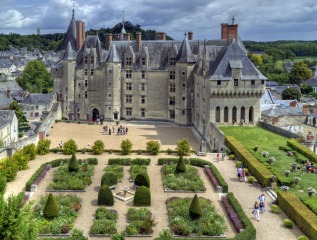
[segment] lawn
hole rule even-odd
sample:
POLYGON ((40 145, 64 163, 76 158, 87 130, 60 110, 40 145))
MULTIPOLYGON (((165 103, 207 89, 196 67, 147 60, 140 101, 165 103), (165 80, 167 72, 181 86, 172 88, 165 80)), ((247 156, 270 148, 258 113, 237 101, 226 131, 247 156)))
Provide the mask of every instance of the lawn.
MULTIPOLYGON (((223 126, 219 128, 228 136, 232 136, 242 143, 249 151, 273 173, 278 177, 279 181, 283 184, 287 184, 291 186, 290 191, 294 192, 304 203, 316 213, 317 213, 317 194, 310 198, 307 195, 307 188, 312 187, 317 188, 317 174, 306 173, 302 176, 301 169, 291 173, 287 178, 285 175, 285 170, 291 170, 290 164, 297 162, 294 157, 290 157, 285 151, 279 149, 279 147, 287 147, 287 138, 258 127, 243 127, 223 126), (297 188, 293 188, 293 180, 295 176, 299 176, 301 180, 297 188), (274 157, 276 160, 271 166, 268 162, 269 157, 274 157), (269 156, 265 158, 262 155, 263 150, 269 152, 269 156), (257 153, 252 149, 257 145, 258 145, 257 153)), ((301 158, 303 158, 300 154, 296 154, 301 158)), ((300 167, 302 163, 298 163, 300 167)))

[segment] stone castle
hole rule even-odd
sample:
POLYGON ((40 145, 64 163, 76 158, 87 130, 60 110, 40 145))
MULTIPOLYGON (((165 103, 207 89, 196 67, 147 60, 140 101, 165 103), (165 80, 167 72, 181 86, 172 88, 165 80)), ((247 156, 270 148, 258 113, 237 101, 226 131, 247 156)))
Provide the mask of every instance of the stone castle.
POLYGON ((217 147, 212 136, 212 127, 219 124, 245 124, 254 125, 261 118, 260 100, 265 90, 265 78, 246 56, 246 50, 238 35, 238 24, 221 24, 221 39, 203 41, 193 40, 193 32, 188 32, 182 41, 166 40, 166 33, 156 31, 155 40, 142 41, 141 33, 136 33, 135 40, 130 40, 130 33, 126 33, 123 25, 121 32, 116 34, 107 34, 105 45, 101 44, 98 36, 85 36, 85 24, 80 21, 75 21, 74 12, 60 51, 60 60, 52 70, 54 81, 54 92, 61 104, 62 116, 67 119, 80 120, 101 119, 113 121, 124 119, 168 121, 181 125, 193 125, 211 146, 217 147))

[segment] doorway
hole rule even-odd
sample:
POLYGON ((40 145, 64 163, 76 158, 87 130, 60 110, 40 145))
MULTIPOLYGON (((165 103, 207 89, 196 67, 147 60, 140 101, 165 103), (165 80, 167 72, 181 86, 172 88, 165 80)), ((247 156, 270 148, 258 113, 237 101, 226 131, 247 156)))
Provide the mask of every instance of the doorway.
POLYGON ((95 108, 92 110, 92 120, 94 121, 98 120, 96 119, 99 118, 99 110, 95 108))

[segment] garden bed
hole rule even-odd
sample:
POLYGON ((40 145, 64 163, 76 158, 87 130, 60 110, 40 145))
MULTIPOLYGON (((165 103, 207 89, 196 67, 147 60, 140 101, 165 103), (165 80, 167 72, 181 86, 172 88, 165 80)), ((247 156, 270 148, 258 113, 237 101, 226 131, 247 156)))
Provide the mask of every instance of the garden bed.
POLYGON ((204 184, 199 175, 198 170, 194 167, 187 165, 186 168, 187 169, 185 173, 180 173, 176 174, 175 172, 176 168, 176 164, 167 164, 162 166, 161 172, 163 180, 163 185, 165 189, 165 191, 178 191, 201 192, 206 190, 204 184))
POLYGON ((122 182, 122 181, 124 177, 124 170, 122 165, 109 165, 103 170, 107 173, 112 173, 116 175, 117 177, 117 181, 122 182))
POLYGON ((207 175, 208 175, 208 177, 212 183, 215 188, 217 189, 221 186, 220 185, 217 179, 213 173, 211 169, 208 165, 204 165, 206 166, 204 167, 207 175))
POLYGON ((140 237, 141 236, 145 237, 146 236, 150 236, 153 232, 153 228, 156 224, 149 209, 145 208, 137 208, 139 209, 134 208, 130 208, 128 209, 127 218, 128 224, 125 230, 125 233, 129 236, 136 236, 140 237))
POLYGON ((64 236, 70 233, 73 228, 74 222, 81 207, 81 199, 74 195, 67 195, 61 196, 55 196, 55 198, 60 210, 58 216, 52 219, 48 219, 44 217, 43 212, 47 199, 47 196, 42 196, 38 203, 34 205, 33 209, 34 213, 34 218, 37 223, 39 227, 39 234, 45 236, 53 236, 51 235, 57 236, 61 235, 64 236))
POLYGON ((226 210, 226 214, 227 213, 235 228, 238 232, 240 232, 244 230, 244 226, 243 226, 242 222, 237 214, 233 208, 231 204, 225 195, 223 195, 221 199, 223 204, 226 210))
POLYGON ((219 214, 217 213, 215 208, 212 204, 210 200, 203 198, 199 198, 199 201, 202 208, 202 215, 199 219, 192 220, 189 215, 189 208, 191 204, 192 200, 191 198, 182 198, 174 197, 166 200, 169 218, 171 229, 174 235, 178 236, 189 237, 205 237, 203 236, 225 237, 224 232, 227 228, 224 218, 219 214))
POLYGON ((95 216, 95 220, 94 218, 93 224, 90 230, 90 236, 95 237, 106 237, 111 235, 117 233, 116 225, 116 221, 118 217, 117 215, 117 211, 100 207, 96 210, 95 216))

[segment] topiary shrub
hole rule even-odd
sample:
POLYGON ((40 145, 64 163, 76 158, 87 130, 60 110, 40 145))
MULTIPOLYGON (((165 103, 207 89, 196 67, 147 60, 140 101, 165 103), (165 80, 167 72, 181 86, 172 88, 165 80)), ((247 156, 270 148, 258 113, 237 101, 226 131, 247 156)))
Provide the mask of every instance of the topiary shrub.
POLYGON ((185 173, 186 171, 186 166, 184 161, 183 156, 180 156, 177 164, 175 172, 178 174, 179 173, 185 173))
POLYGON ((134 202, 133 200, 134 206, 150 206, 151 204, 151 194, 150 189, 144 186, 142 186, 138 188, 137 189, 134 196, 134 202))
POLYGON ((305 236, 299 236, 297 240, 309 240, 309 238, 305 236))
POLYGON ((63 146, 63 150, 64 154, 68 155, 73 154, 75 154, 77 151, 77 146, 76 142, 72 139, 71 139, 67 141, 66 141, 63 146))
POLYGON ((293 222, 289 219, 285 219, 284 221, 284 225, 285 227, 290 229, 293 228, 293 222))
POLYGON ((44 155, 49 153, 50 152, 49 148, 51 143, 51 140, 47 139, 41 139, 43 140, 39 140, 37 146, 37 153, 40 155, 44 155))
POLYGON ((45 205, 43 212, 44 216, 49 219, 52 219, 58 216, 59 212, 59 207, 53 195, 51 194, 49 194, 48 198, 45 205))
POLYGON ((136 184, 134 185, 140 186, 144 186, 150 188, 150 181, 149 177, 147 173, 141 173, 137 175, 134 182, 136 184))
POLYGON ((255 177, 253 176, 249 176, 248 178, 248 182, 252 184, 253 184, 253 182, 255 179, 255 177))
POLYGON ((96 140, 94 143, 93 147, 92 148, 93 153, 97 155, 99 155, 103 153, 104 151, 105 146, 103 141, 101 140, 96 140))
POLYGON ((274 204, 271 206, 271 211, 276 214, 279 214, 280 210, 279 212, 280 209, 278 208, 280 207, 274 204))
POLYGON ((160 149, 160 145, 159 141, 155 140, 151 140, 146 143, 146 149, 148 153, 149 151, 152 155, 156 155, 158 154, 160 149))
POLYGON ((183 139, 176 142, 176 144, 177 146, 175 150, 177 151, 179 156, 188 156, 190 153, 191 147, 187 139, 183 139))
POLYGON ((189 216, 190 216, 192 220, 197 219, 199 219, 202 215, 202 209, 200 204, 199 201, 197 194, 196 193, 193 199, 189 208, 189 216))
POLYGON ((235 155, 234 154, 230 154, 229 157, 230 160, 234 160, 235 159, 235 155))
POLYGON ((103 185, 100 189, 98 195, 98 205, 114 206, 114 198, 112 192, 108 186, 107 185, 103 185))
POLYGON ((101 186, 105 185, 112 186, 117 184, 117 175, 114 175, 116 174, 109 172, 105 172, 107 173, 104 173, 101 179, 101 186))
POLYGON ((236 164, 237 169, 240 165, 242 165, 242 162, 241 161, 237 161, 236 164))
POLYGON ((76 156, 73 154, 71 158, 69 163, 69 167, 68 167, 70 172, 77 172, 79 170, 79 166, 76 156))
POLYGON ((129 155, 131 152, 133 144, 132 143, 129 139, 125 139, 127 140, 123 140, 121 144, 121 151, 122 155, 129 155))

